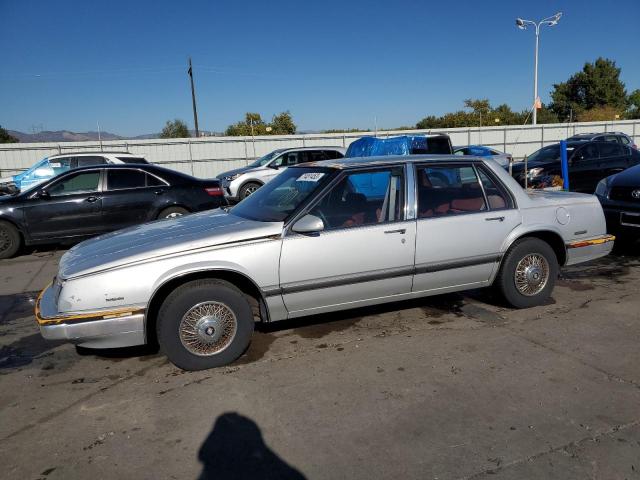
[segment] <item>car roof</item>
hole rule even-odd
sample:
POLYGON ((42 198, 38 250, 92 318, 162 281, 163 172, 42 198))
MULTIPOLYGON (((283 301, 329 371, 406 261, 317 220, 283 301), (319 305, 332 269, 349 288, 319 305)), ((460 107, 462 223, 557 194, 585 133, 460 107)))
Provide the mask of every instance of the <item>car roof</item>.
POLYGON ((307 167, 311 166, 318 167, 324 167, 338 169, 346 169, 370 166, 402 164, 407 163, 433 162, 452 163, 467 163, 472 162, 483 163, 487 160, 482 157, 470 156, 425 154, 423 155, 395 155, 364 157, 347 157, 339 159, 304 163, 288 167, 290 168, 307 167))
POLYGON ((135 157, 144 157, 144 154, 133 154, 129 152, 115 151, 101 151, 91 152, 86 151, 82 152, 68 152, 52 155, 47 158, 49 158, 84 155, 99 156, 104 154, 111 155, 119 155, 135 157))
POLYGON ((312 147, 297 147, 277 149, 276 151, 281 153, 293 151, 297 151, 318 150, 330 150, 345 151, 345 147, 335 146, 316 146, 312 147))

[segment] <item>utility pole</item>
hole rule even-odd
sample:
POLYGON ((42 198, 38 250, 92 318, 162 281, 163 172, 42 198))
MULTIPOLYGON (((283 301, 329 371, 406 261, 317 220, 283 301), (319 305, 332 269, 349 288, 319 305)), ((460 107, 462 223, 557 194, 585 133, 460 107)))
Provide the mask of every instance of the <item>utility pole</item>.
POLYGON ((195 91, 193 77, 193 73, 191 57, 189 57, 188 62, 188 74, 190 78, 192 101, 194 120, 195 133, 196 137, 199 137, 198 121, 196 104, 195 91))

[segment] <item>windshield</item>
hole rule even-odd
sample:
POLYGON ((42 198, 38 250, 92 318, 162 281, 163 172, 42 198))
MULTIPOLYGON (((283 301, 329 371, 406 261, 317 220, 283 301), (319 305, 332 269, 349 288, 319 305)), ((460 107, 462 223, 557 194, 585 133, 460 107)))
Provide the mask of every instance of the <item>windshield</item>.
POLYGON ((32 167, 27 170, 23 172, 19 176, 23 177, 21 178, 32 176, 32 175, 37 169, 42 168, 49 168, 49 162, 48 157, 47 157, 33 165, 32 167))
POLYGON ((551 145, 538 150, 532 154, 528 157, 528 161, 555 161, 560 159, 560 149, 559 145, 551 145))
POLYGON ((262 157, 258 159, 254 162, 249 165, 249 167, 258 167, 263 166, 270 162, 274 157, 284 151, 284 149, 279 149, 281 150, 275 150, 262 157))
POLYGON ((310 195, 326 185, 335 172, 334 170, 325 168, 296 168, 287 169, 230 210, 232 214, 252 220, 267 222, 278 222, 285 221, 310 195))

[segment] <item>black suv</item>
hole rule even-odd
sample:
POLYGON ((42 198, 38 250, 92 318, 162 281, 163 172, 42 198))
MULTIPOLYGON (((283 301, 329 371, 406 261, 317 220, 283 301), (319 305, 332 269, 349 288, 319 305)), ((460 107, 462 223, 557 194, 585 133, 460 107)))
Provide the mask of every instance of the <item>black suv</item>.
MULTIPOLYGON (((640 151, 617 142, 609 141, 581 141, 567 141, 567 150, 569 166, 569 176, 570 190, 587 193, 593 193, 599 181, 608 176, 622 171, 632 166, 640 164, 640 151)), ((534 188, 547 187, 561 185, 560 144, 553 144, 540 149, 528 157, 527 166, 527 185, 534 188)), ((525 185, 524 162, 519 162, 513 165, 512 175, 521 185, 525 185)))
POLYGON ((566 140, 569 141, 598 141, 617 142, 623 145, 638 149, 638 148, 633 139, 633 138, 621 132, 606 132, 604 133, 583 133, 574 135, 566 140))

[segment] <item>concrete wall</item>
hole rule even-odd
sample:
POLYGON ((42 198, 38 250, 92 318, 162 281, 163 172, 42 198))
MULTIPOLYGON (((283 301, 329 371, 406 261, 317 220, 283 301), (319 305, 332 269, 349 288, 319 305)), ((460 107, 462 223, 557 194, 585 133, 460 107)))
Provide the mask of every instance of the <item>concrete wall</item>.
MULTIPOLYGON (((103 142, 102 149, 124 151, 136 154, 142 154, 151 162, 201 177, 214 177, 220 172, 245 165, 254 159, 278 148, 301 146, 348 146, 351 142, 369 133, 319 134, 254 137, 210 137, 187 139, 120 140, 103 142)), ((621 131, 633 137, 636 144, 640 144, 640 120, 629 121, 573 123, 520 126, 442 129, 437 131, 450 134, 453 145, 484 144, 510 153, 517 159, 530 154, 544 145, 555 143, 576 133, 590 132, 621 131)), ((14 174, 29 167, 45 156, 60 153, 82 151, 100 151, 100 145, 97 141, 81 142, 0 144, 0 177, 14 174)), ((379 137, 407 134, 430 133, 426 129, 405 131, 388 131, 376 132, 379 137)))

